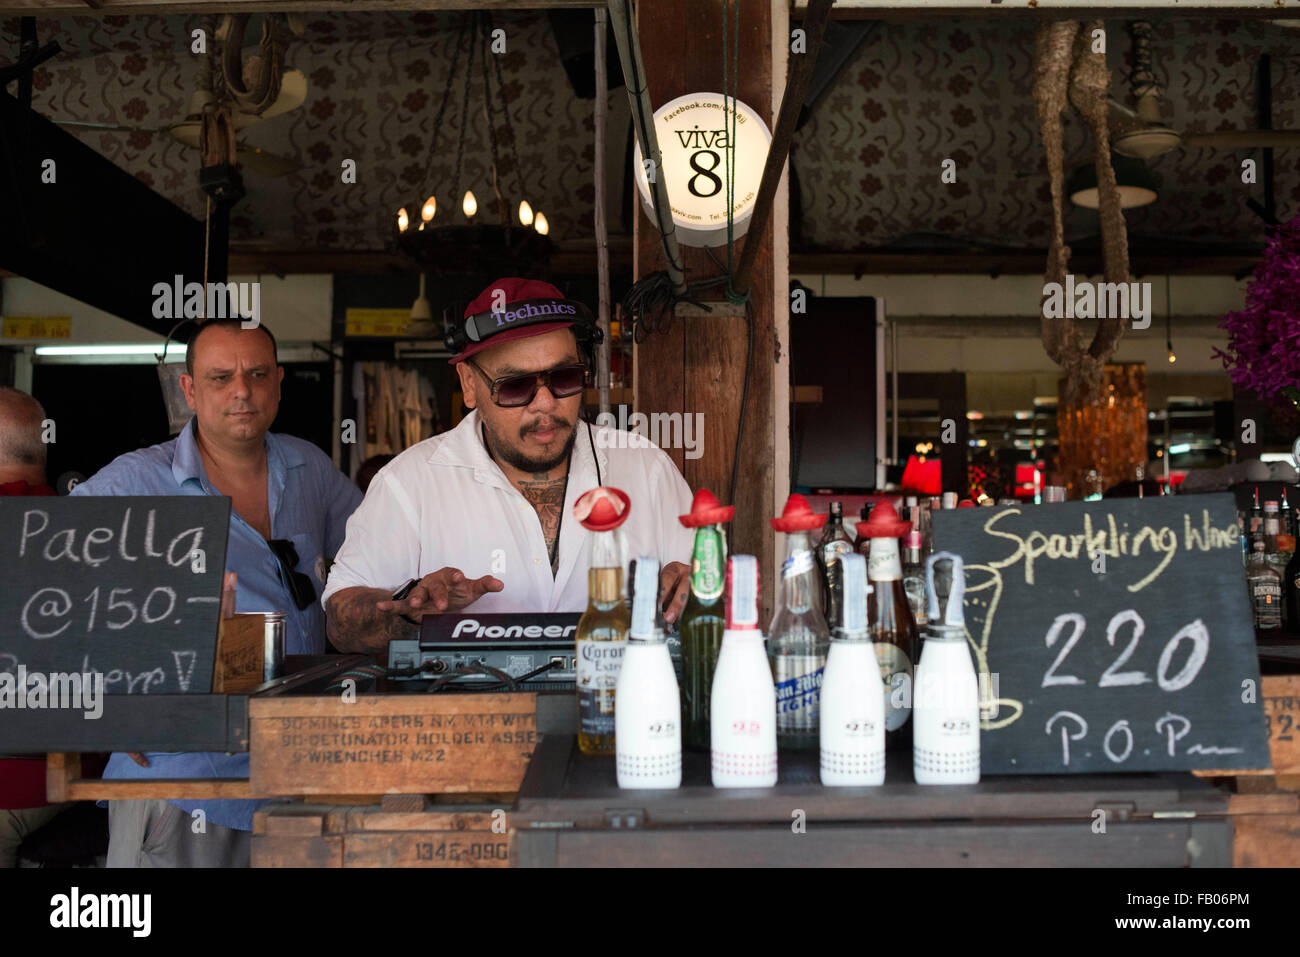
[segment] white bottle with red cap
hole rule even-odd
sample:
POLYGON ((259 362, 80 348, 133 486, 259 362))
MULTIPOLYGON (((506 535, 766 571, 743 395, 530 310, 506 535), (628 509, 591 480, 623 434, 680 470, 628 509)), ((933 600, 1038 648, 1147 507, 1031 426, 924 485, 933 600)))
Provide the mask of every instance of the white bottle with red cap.
POLYGON ((617 781, 620 788, 645 789, 670 789, 680 787, 682 774, 681 719, 679 689, 663 631, 657 626, 656 617, 659 582, 657 558, 643 557, 633 561, 629 577, 632 602, 632 618, 616 686, 615 736, 617 781))
POLYGON ((726 624, 712 686, 710 704, 712 781, 715 787, 772 787, 777 781, 776 692, 758 620, 758 563, 753 555, 732 555, 727 564, 726 624))
POLYGON ((962 559, 951 552, 937 552, 926 561, 926 586, 929 604, 929 628, 915 672, 912 713, 914 777, 921 785, 974 784, 980 781, 980 715, 978 682, 964 623, 963 607, 965 580, 962 559), (951 581, 945 608, 941 609, 935 582, 935 566, 939 563, 951 564, 951 581))
POLYGON ((867 620, 867 594, 869 590, 865 557, 852 553, 840 556, 844 593, 843 623, 832 635, 821 688, 820 743, 820 779, 824 786, 876 786, 885 781, 885 711, 883 683, 867 620))

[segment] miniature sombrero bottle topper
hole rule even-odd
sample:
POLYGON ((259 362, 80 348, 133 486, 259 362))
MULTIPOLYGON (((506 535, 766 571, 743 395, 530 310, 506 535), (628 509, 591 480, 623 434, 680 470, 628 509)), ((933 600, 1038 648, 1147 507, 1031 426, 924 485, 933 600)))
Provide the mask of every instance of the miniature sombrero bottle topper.
POLYGON ((806 498, 800 494, 796 493, 790 495, 786 502, 781 516, 770 519, 773 530, 785 533, 815 530, 823 527, 828 517, 826 513, 815 513, 806 498))
POLYGON ((722 506, 711 492, 706 489, 702 489, 695 493, 690 512, 678 518, 683 527, 694 528, 728 522, 734 518, 735 506, 722 506))
POLYGON ((631 505, 630 500, 626 493, 619 489, 607 486, 598 486, 581 495, 574 504, 574 516, 586 529, 599 532, 610 531, 621 526, 629 514, 631 505))

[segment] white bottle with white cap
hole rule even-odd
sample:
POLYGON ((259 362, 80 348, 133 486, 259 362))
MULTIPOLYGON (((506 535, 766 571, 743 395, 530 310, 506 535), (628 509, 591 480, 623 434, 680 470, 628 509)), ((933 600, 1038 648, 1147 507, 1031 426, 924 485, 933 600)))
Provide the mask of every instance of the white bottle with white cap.
POLYGON ((776 691, 758 620, 758 594, 759 586, 757 558, 750 555, 732 555, 727 562, 726 621, 710 698, 712 783, 716 787, 771 787, 777 783, 776 691))
POLYGON ((681 719, 679 689, 663 631, 657 626, 656 617, 660 567, 656 558, 644 557, 634 561, 629 576, 632 604, 632 619, 616 685, 615 736, 617 780, 620 788, 649 789, 672 789, 680 787, 682 774, 681 719))
POLYGON ((926 583, 928 602, 928 631, 915 675, 912 716, 913 724, 914 776, 918 784, 974 784, 980 781, 980 715, 978 682, 964 625, 963 604, 965 581, 962 559, 951 552, 937 552, 926 561, 926 583), (951 583, 945 608, 941 611, 935 584, 935 565, 939 562, 951 562, 951 583))
POLYGON ((832 634, 821 688, 820 737, 820 779, 824 786, 876 786, 885 781, 885 718, 884 695, 879 666, 867 621, 867 596, 869 589, 866 561, 862 555, 851 553, 840 557, 844 594, 842 625, 832 634))

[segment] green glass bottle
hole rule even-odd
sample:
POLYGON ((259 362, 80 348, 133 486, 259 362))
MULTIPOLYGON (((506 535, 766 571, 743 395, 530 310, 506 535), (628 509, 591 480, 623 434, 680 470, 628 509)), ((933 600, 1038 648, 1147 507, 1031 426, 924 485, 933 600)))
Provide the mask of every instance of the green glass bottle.
POLYGON ((683 742, 690 750, 710 751, 710 703, 712 684, 725 624, 725 608, 723 598, 727 549, 724 531, 720 523, 698 527, 695 537, 690 592, 680 623, 683 666, 682 700, 684 733, 683 742))
POLYGON ((679 623, 683 665, 681 692, 683 744, 687 749, 709 752, 711 739, 711 703, 712 685, 725 628, 725 603, 724 598, 727 558, 727 545, 723 524, 733 520, 735 506, 722 506, 708 489, 700 489, 695 495, 689 513, 678 516, 683 527, 695 530, 690 593, 679 623))

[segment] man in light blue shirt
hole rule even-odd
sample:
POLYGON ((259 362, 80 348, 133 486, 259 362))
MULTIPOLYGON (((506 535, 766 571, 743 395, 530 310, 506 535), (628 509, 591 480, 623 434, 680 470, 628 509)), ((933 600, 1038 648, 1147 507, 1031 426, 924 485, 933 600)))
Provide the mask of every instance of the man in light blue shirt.
MULTIPOLYGON (((243 330, 238 319, 205 321, 190 339, 181 385, 194 416, 175 440, 122 455, 73 490, 74 495, 219 495, 232 499, 225 571, 237 573, 236 611, 243 612, 281 611, 286 614, 285 654, 317 654, 325 652, 325 619, 318 597, 325 583, 325 560, 335 554, 344 540, 347 519, 362 500, 361 493, 315 445, 300 438, 268 432, 278 410, 283 369, 277 363, 274 336, 262 325, 243 330)), ((258 800, 166 801, 111 801, 108 866, 247 866, 253 811, 268 802, 258 800), (192 824, 196 808, 205 814, 203 829, 192 824)), ((114 753, 104 778, 247 778, 249 771, 248 753, 151 753, 141 756, 114 753)))

